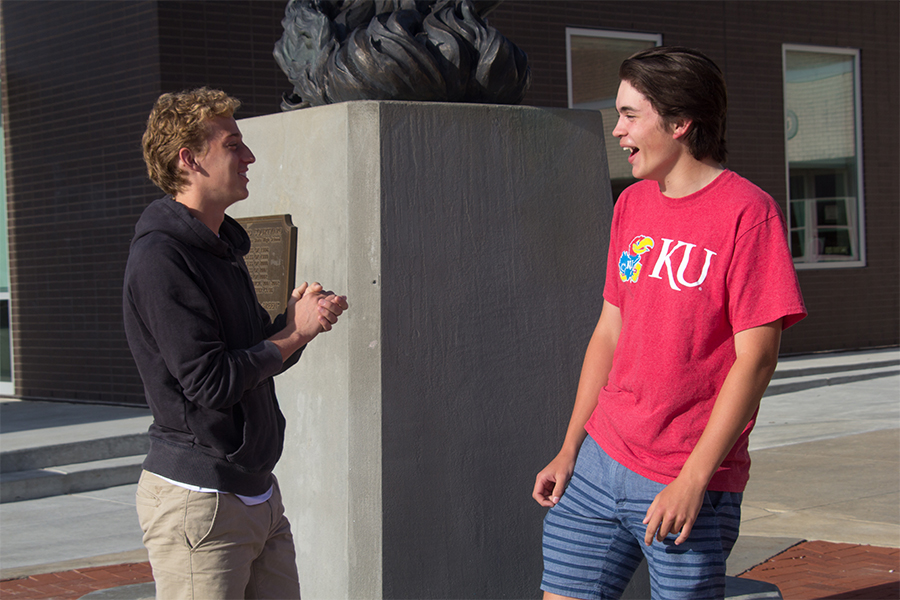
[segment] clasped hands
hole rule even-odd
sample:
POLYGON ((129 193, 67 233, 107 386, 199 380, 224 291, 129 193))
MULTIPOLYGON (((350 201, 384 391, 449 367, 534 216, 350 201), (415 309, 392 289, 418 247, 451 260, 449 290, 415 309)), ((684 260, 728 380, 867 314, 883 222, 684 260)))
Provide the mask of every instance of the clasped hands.
POLYGON ((288 302, 288 319, 292 320, 298 331, 303 335, 313 337, 319 333, 326 331, 330 331, 342 313, 349 308, 346 296, 338 296, 333 292, 324 290, 322 285, 318 283, 309 284, 305 282, 298 287, 294 289, 288 302))

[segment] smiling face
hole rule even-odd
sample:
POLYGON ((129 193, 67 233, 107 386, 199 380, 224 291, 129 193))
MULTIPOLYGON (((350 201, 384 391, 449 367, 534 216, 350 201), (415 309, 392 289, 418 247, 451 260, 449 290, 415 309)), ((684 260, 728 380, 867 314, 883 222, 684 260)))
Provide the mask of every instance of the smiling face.
POLYGON ((255 162, 255 157, 243 141, 241 133, 233 117, 216 117, 208 122, 209 134, 206 151, 194 159, 200 170, 191 182, 203 196, 227 207, 236 202, 245 199, 249 194, 247 186, 249 180, 247 174, 249 165, 255 162))
POLYGON ((616 100, 616 106, 619 116, 613 135, 619 139, 621 147, 630 153, 628 160, 632 167, 632 173, 635 178, 653 180, 662 184, 672 175, 680 161, 682 161, 687 148, 679 139, 687 130, 686 125, 667 125, 652 106, 648 99, 624 79, 620 84, 616 100))

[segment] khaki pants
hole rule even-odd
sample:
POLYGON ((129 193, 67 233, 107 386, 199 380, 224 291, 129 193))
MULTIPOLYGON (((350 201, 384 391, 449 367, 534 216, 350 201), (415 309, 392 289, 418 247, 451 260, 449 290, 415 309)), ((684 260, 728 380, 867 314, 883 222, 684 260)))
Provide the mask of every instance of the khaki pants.
POLYGON ((254 506, 247 506, 233 494, 195 492, 171 484, 144 470, 141 476, 136 493, 137 511, 155 582, 158 600, 300 599, 300 594, 293 540, 289 523, 284 514, 280 490, 276 480, 272 497, 267 502, 254 506))

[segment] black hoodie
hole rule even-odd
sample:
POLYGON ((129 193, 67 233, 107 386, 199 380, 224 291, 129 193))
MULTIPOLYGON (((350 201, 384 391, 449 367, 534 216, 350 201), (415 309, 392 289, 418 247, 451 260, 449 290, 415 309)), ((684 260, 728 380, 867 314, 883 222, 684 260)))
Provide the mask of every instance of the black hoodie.
POLYGON ((155 420, 150 428, 151 446, 143 469, 179 482, 245 495, 264 494, 272 482, 271 473, 283 450, 285 421, 276 401, 273 376, 296 362, 302 349, 283 364, 278 348, 266 339, 285 326, 284 314, 271 323, 267 312, 260 306, 243 259, 250 247, 249 237, 238 223, 226 215, 218 237, 169 195, 148 205, 137 224, 126 268, 123 296, 125 328, 129 345, 144 384, 145 395, 155 420))

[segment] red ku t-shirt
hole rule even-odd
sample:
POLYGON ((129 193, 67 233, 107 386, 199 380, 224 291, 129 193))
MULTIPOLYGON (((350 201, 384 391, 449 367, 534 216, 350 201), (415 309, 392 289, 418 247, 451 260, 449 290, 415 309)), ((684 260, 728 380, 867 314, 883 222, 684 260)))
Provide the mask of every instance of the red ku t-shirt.
MULTIPOLYGON (((704 429, 721 386, 735 360, 734 333, 784 318, 784 329, 801 320, 806 313, 786 237, 781 210, 769 195, 732 171, 725 171, 698 193, 674 200, 661 194, 656 182, 642 181, 625 190, 617 202, 612 223, 604 299, 620 309, 623 322, 608 383, 599 394, 598 405, 585 428, 612 459, 645 477, 667 485, 677 476, 704 429)), ((708 486, 709 490, 742 492, 749 476, 748 436, 755 422, 754 416, 708 486)))

